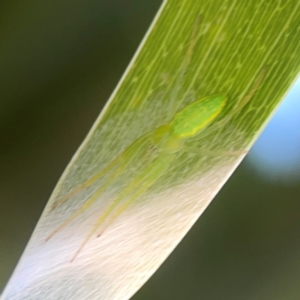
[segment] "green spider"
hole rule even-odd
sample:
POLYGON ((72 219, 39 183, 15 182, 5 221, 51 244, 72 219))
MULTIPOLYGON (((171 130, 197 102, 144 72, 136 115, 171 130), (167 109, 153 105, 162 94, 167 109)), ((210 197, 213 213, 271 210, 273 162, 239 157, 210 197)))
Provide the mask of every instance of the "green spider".
POLYGON ((117 217, 132 203, 152 186, 170 167, 179 152, 184 150, 184 143, 187 138, 197 135, 213 122, 219 115, 223 109, 227 101, 227 97, 222 94, 217 95, 212 95, 201 99, 189 105, 175 115, 171 122, 165 125, 160 126, 154 130, 141 136, 103 169, 55 203, 53 210, 62 204, 81 190, 90 186, 103 176, 107 176, 106 182, 70 217, 59 226, 48 236, 48 240, 78 216, 90 207, 113 182, 137 159, 149 155, 148 163, 136 178, 132 180, 127 187, 123 189, 115 199, 102 214, 76 253, 72 260, 74 260, 77 255, 92 236, 105 221, 106 223, 101 232, 98 236, 100 236, 111 223, 117 217))
MULTIPOLYGON (((128 172, 132 166, 135 166, 136 161, 145 160, 145 163, 138 173, 129 183, 115 198, 100 216, 89 233, 76 252, 71 261, 73 261, 89 240, 101 226, 100 232, 97 236, 99 237, 114 220, 130 205, 143 194, 163 175, 167 172, 179 152, 185 151, 185 140, 198 134, 211 125, 220 115, 227 103, 227 96, 223 94, 217 94, 205 97, 192 103, 176 113, 169 123, 160 126, 138 138, 104 168, 79 186, 72 190, 53 205, 52 210, 61 205, 80 191, 92 185, 102 177, 106 177, 105 183, 95 191, 93 195, 78 209, 66 220, 50 233, 46 240, 47 241, 91 206, 124 172, 128 172)), ((218 123, 221 126, 228 122, 234 114, 248 103, 260 85, 266 73, 266 68, 263 69, 250 91, 238 105, 233 108, 231 112, 218 123)), ((191 45, 188 50, 188 59, 185 59, 185 70, 189 63, 191 54, 195 41, 193 32, 191 45)))

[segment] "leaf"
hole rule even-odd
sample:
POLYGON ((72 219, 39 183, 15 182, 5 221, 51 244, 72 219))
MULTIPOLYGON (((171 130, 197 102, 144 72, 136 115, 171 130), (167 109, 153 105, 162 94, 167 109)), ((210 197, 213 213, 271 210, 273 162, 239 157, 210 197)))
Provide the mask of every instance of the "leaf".
POLYGON ((44 212, 16 270, 3 295, 3 299, 91 299, 126 299, 133 295, 167 257, 201 214, 244 156, 259 132, 299 73, 299 38, 300 2, 295 0, 287 1, 212 1, 172 0, 164 3, 138 51, 99 118, 62 176, 44 212), (198 151, 179 153, 171 167, 162 177, 111 224, 100 238, 91 238, 75 260, 70 262, 71 257, 78 248, 103 210, 133 179, 145 162, 146 156, 137 157, 137 164, 127 166, 92 207, 81 214, 45 243, 46 236, 82 205, 105 182, 100 179, 52 210, 53 204, 98 172, 140 137, 163 124, 168 124, 177 111, 204 97, 220 92, 229 98, 225 108, 217 119, 201 133, 187 140, 187 146, 198 151))

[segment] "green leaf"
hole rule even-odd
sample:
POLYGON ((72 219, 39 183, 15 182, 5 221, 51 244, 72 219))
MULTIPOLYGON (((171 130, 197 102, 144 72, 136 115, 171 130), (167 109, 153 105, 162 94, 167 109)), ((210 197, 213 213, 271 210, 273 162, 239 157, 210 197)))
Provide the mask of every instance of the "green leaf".
MULTIPOLYGON (((242 159, 267 120, 294 81, 300 70, 300 58, 299 54, 300 4, 299 0, 283 1, 213 1, 172 0, 164 3, 138 51, 99 118, 62 176, 35 231, 14 275, 3 294, 3 299, 41 299, 87 299, 118 299, 127 299, 137 291, 166 258, 194 223, 242 159), (65 201, 60 200, 71 190, 78 187, 102 169, 141 137, 164 124, 169 124, 176 113, 190 104, 204 97, 220 93, 227 96, 227 103, 221 114, 200 133, 186 140, 186 146, 190 151, 176 153, 176 158, 162 176, 122 212, 106 229, 101 238, 95 238, 105 223, 101 225, 87 242, 74 261, 69 262, 107 206, 115 199, 150 165, 151 154, 137 151, 138 147, 134 147, 134 155, 121 158, 132 158, 134 162, 128 161, 124 169, 119 171, 89 209, 84 210, 45 242, 51 231, 69 217, 100 188, 105 185, 105 178, 100 178, 65 201), (54 202, 60 204, 53 209, 54 202), (31 271, 38 267, 38 272, 31 271)), ((145 179, 136 189, 150 182, 145 179)))

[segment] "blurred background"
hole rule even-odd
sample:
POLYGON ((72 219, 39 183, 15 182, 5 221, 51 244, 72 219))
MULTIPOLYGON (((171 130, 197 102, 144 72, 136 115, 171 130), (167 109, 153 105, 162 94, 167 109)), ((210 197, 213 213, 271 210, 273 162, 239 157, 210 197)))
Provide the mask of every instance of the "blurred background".
MULTIPOLYGON (((50 0, 39 1, 1 0, 0 5, 0 259, 0 294, 8 280, 58 179, 100 112, 128 64, 160 5, 160 0, 50 0)), ((133 298, 134 300, 149 299, 164 299, 251 300, 287 300, 300 299, 300 133, 300 80, 298 80, 249 154, 192 229, 159 270, 133 298)))

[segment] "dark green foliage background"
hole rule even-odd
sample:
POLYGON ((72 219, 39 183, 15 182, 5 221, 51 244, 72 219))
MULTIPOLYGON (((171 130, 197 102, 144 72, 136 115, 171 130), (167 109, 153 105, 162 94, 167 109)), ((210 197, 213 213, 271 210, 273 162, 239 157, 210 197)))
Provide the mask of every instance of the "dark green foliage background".
MULTIPOLYGON (((20 256, 58 178, 87 133, 129 62, 159 6, 159 1, 139 1, 133 0, 97 1, 93 0, 83 1, 25 1, 9 0, 0 3, 0 159, 0 253, 1 257, 0 274, 0 285, 4 286, 20 256)), ((243 162, 235 173, 188 235, 160 269, 132 299, 238 299, 287 300, 298 299, 300 295, 298 284, 300 276, 299 256, 300 250, 299 234, 300 222, 299 204, 300 185, 288 186, 272 185, 264 182, 243 162)), ((293 63, 293 70, 286 68, 285 86, 300 67, 293 63)), ((216 92, 211 86, 203 86, 201 94, 216 92)), ((281 90, 275 91, 274 105, 284 90, 284 84, 281 90)), ((275 66, 270 76, 275 80, 279 67, 275 66)), ((139 101, 135 99, 132 108, 138 108, 139 101)), ((247 81, 247 74, 242 74, 241 79, 247 81)), ((267 8, 271 1, 264 1, 267 8)), ((260 39, 267 42, 267 35, 260 39)), ((282 46, 282 54, 288 50, 282 46)), ((259 127, 262 118, 254 126, 259 127)), ((230 26, 236 26, 233 20, 230 26)))

